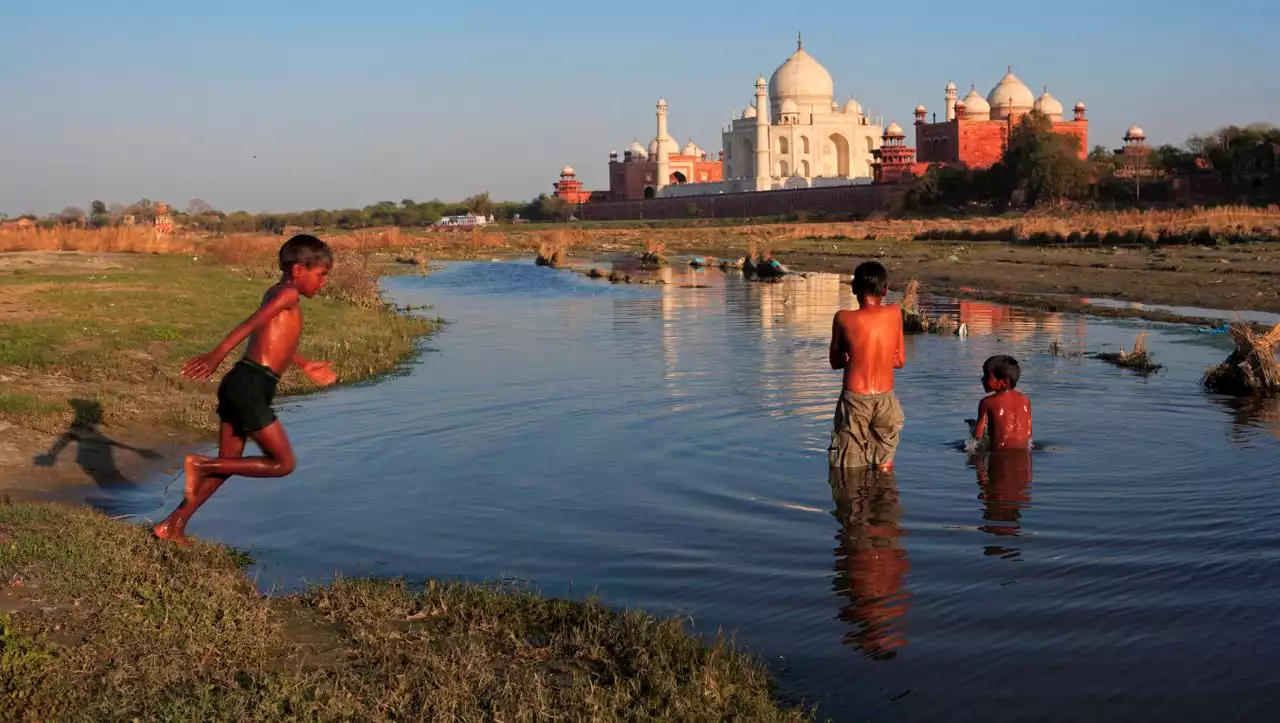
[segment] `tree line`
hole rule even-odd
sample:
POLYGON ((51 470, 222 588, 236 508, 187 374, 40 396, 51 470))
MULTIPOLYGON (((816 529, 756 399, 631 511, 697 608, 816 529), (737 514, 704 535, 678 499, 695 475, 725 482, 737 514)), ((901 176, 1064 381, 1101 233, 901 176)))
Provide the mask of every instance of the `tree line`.
POLYGON ((916 181, 908 195, 908 206, 919 208, 978 205, 998 208, 1060 204, 1066 202, 1131 200, 1134 195, 1134 181, 1116 178, 1118 172, 1136 159, 1140 166, 1129 170, 1149 179, 1168 179, 1181 174, 1212 171, 1220 172, 1228 183, 1236 182, 1234 175, 1251 170, 1275 172, 1277 151, 1280 147, 1280 128, 1266 124, 1225 127, 1211 134, 1193 136, 1182 146, 1167 144, 1148 149, 1148 153, 1130 159, 1102 145, 1095 146, 1085 159, 1080 158, 1080 138, 1054 132, 1052 121, 1037 111, 1022 117, 1012 131, 1000 161, 985 170, 968 170, 934 165, 916 181))

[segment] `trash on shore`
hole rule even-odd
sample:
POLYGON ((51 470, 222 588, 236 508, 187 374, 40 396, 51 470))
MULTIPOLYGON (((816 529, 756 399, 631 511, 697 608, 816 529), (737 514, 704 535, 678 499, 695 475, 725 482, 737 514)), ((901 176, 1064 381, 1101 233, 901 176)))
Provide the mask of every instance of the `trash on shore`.
POLYGON ((1156 363, 1146 344, 1146 331, 1144 330, 1137 335, 1132 350, 1127 352, 1122 348, 1116 353, 1097 353, 1095 358, 1123 368, 1131 369, 1144 375, 1153 373, 1162 369, 1163 365, 1156 363))
POLYGON ((1207 391, 1238 396, 1280 396, 1280 365, 1276 358, 1276 349, 1280 342, 1280 322, 1264 334, 1259 334, 1248 324, 1242 321, 1234 321, 1229 326, 1229 333, 1235 345, 1235 349, 1222 363, 1206 370, 1200 382, 1207 391))

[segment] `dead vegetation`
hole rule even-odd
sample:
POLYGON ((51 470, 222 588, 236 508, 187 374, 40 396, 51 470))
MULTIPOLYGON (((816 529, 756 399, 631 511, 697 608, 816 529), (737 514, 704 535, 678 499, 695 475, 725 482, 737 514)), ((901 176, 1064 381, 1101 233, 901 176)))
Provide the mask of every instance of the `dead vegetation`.
POLYGON ((550 238, 539 245, 534 265, 554 268, 560 268, 564 266, 568 259, 569 241, 567 234, 562 232, 552 233, 550 238))
POLYGON ((669 261, 666 254, 666 244, 660 240, 652 239, 645 240, 645 248, 640 257, 640 262, 641 268, 650 269, 655 269, 664 267, 668 265, 669 261))
POLYGON ((1200 382, 1207 391, 1235 396, 1280 397, 1280 365, 1277 361, 1276 350, 1280 342, 1280 322, 1265 333, 1257 333, 1252 326, 1242 321, 1237 320, 1229 325, 1229 332, 1236 349, 1220 364, 1206 370, 1200 382))
POLYGON ((1163 365, 1156 363, 1146 343, 1147 334, 1144 330, 1139 332, 1131 350, 1127 351, 1122 348, 1116 353, 1098 353, 1094 357, 1122 368, 1130 369, 1144 375, 1151 374, 1163 369, 1163 365))

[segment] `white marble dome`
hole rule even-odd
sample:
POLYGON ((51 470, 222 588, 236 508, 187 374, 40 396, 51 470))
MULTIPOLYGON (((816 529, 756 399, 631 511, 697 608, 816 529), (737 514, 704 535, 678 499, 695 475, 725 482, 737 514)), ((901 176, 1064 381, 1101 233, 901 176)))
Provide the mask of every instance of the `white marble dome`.
POLYGON ((636 141, 634 141, 626 148, 626 152, 631 154, 633 156, 644 157, 648 156, 647 150, 636 141))
POLYGON ((786 98, 781 101, 779 109, 781 114, 792 114, 799 113, 799 106, 796 101, 791 98, 786 98))
POLYGON ((971 88, 968 94, 962 99, 964 106, 966 120, 988 120, 990 113, 990 106, 987 101, 977 92, 975 88, 971 88))
POLYGON ((993 119, 1003 119, 1009 115, 1029 112, 1034 108, 1035 98, 1030 90, 1010 69, 988 95, 986 99, 993 119))
POLYGON ((742 111, 741 118, 746 119, 751 119, 756 117, 757 113, 756 109, 753 105, 749 105, 742 111))
POLYGON ((854 115, 861 115, 862 111, 861 105, 854 99, 850 98, 850 100, 844 105, 843 110, 844 113, 854 115))
POLYGON ((561 175, 566 176, 571 176, 575 175, 574 169, 570 166, 566 165, 561 171, 561 175))
POLYGON ((826 105, 834 94, 834 84, 830 73, 807 52, 800 47, 781 65, 775 71, 768 82, 769 96, 772 103, 779 105, 787 98, 798 104, 813 106, 826 105))
POLYGON ((890 138, 905 138, 905 132, 901 126, 895 121, 890 123, 884 133, 885 137, 890 138))
POLYGON ((1053 120, 1062 120, 1064 112, 1064 108, 1062 104, 1049 93, 1046 88, 1043 93, 1036 101, 1034 106, 1035 110, 1039 111, 1053 120))
POLYGON ((1144 130, 1135 124, 1130 126, 1127 131, 1125 137, 1126 140, 1140 140, 1145 139, 1145 134, 1144 130))

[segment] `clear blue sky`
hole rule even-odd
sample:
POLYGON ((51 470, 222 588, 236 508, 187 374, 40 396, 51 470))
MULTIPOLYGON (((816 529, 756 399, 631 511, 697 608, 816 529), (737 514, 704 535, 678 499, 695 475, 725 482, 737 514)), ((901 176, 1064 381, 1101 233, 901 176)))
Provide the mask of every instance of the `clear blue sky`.
POLYGON ((283 3, 272 0, 188 3, 0 0, 0 138, 0 212, 44 212, 99 199, 128 203, 145 196, 181 207, 196 196, 223 210, 273 210, 357 206, 381 200, 459 198, 486 189, 499 199, 527 199, 550 189, 561 165, 572 164, 590 188, 605 187, 607 152, 654 136, 653 106, 659 95, 668 98, 672 136, 718 150, 720 126, 751 100, 754 77, 769 74, 793 51, 797 29, 804 32, 805 48, 830 70, 840 99, 852 93, 868 109, 906 125, 917 102, 936 110, 949 77, 965 91, 974 82, 984 96, 1008 65, 1037 93, 1045 84, 1066 106, 1084 99, 1092 121, 1090 142, 1116 146, 1129 123, 1140 123, 1154 142, 1175 142, 1229 123, 1280 122, 1280 3, 1275 0, 1084 0, 1066 3, 972 1, 752 3, 579 3, 576 7, 511 0, 463 3, 392 1, 283 3))

